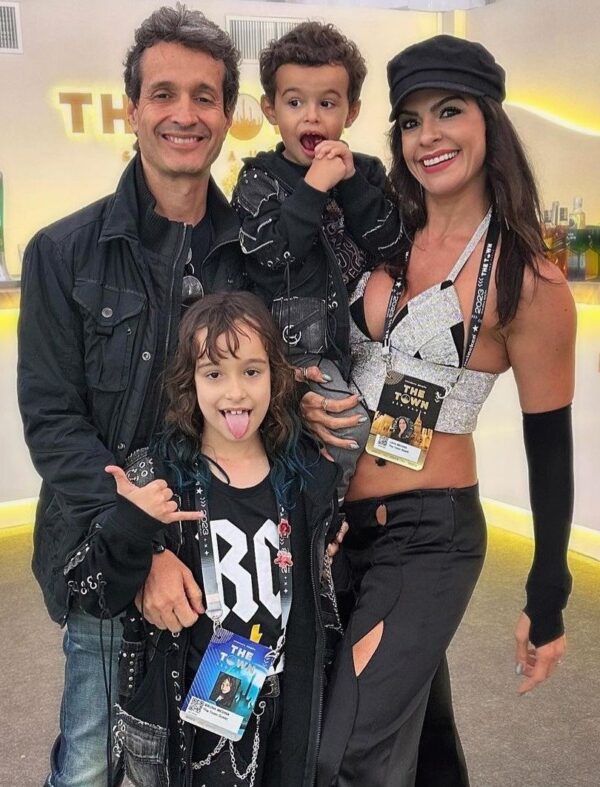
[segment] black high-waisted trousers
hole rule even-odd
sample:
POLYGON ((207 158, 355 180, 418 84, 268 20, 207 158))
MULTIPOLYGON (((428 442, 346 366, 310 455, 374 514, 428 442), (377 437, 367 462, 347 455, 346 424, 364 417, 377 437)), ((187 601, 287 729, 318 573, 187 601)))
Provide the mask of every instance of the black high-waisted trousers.
MULTIPOLYGON (((319 756, 318 787, 414 787, 420 739, 432 681, 436 675, 435 690, 442 694, 445 690, 445 652, 463 616, 481 570, 486 549, 486 528, 477 485, 469 488, 422 490, 344 504, 350 528, 344 543, 358 597, 349 623, 328 693, 319 756), (357 678, 352 658, 352 647, 382 620, 383 636, 367 666, 357 678)), ((430 738, 419 756, 435 757, 435 707, 428 714, 430 738)), ((427 770, 436 771, 435 762, 427 762, 427 770)), ((420 774, 418 784, 428 783, 420 774)))

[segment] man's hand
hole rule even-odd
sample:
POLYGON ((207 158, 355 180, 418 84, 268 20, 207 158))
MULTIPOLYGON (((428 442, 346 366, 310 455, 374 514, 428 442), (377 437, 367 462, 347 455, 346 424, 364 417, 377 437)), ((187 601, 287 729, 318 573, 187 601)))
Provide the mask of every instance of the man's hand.
POLYGON ((342 179, 345 180, 351 178, 355 173, 355 167, 352 152, 346 143, 340 140, 324 140, 315 147, 315 159, 333 159, 338 156, 344 163, 346 173, 342 179))
POLYGON ((523 695, 532 690, 549 678, 560 663, 566 652, 566 639, 564 635, 540 647, 536 647, 530 642, 529 637, 531 622, 528 616, 523 612, 520 616, 515 630, 516 648, 516 668, 517 674, 526 676, 517 689, 519 694, 523 695))
POLYGON ((189 568, 170 550, 153 555, 151 570, 142 590, 138 591, 135 601, 136 605, 145 618, 152 624, 161 629, 169 629, 173 634, 193 625, 204 611, 202 592, 189 568))
POLYGON ((184 520, 198 520, 200 516, 199 512, 179 511, 177 504, 173 498, 173 493, 164 480, 157 479, 143 487, 138 487, 131 483, 122 469, 117 466, 110 465, 105 467, 105 471, 113 476, 116 482, 118 494, 127 499, 150 516, 164 524, 169 524, 184 520))

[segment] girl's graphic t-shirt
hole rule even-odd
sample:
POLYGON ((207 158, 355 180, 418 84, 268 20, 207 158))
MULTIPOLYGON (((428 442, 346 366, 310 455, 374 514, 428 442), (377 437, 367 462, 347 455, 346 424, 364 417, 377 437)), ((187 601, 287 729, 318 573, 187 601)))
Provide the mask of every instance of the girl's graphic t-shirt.
MULTIPOLYGON (((282 632, 279 570, 274 561, 278 550, 279 540, 277 531, 278 509, 269 476, 254 487, 240 489, 231 486, 212 476, 208 493, 208 502, 213 550, 215 558, 219 591, 223 608, 222 627, 274 648, 282 632)), ((187 660, 188 674, 193 677, 212 634, 213 626, 207 615, 201 615, 191 634, 190 652, 187 660)), ((193 568, 196 580, 203 587, 199 551, 193 568)), ((282 658, 274 669, 281 670, 282 658)))

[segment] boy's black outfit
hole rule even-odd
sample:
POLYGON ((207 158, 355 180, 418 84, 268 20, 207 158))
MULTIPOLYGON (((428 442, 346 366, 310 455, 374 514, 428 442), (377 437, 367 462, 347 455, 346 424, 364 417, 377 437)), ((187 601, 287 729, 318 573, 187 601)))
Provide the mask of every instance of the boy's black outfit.
MULTIPOLYGON (((331 639, 326 637, 326 629, 335 628, 331 607, 321 594, 321 570, 329 531, 337 527, 334 493, 338 471, 335 465, 321 458, 312 440, 302 446, 303 460, 313 476, 302 492, 298 487, 292 496, 296 503, 290 511, 293 593, 292 607, 286 633, 284 669, 278 681, 268 684, 259 697, 268 701, 260 731, 270 737, 260 783, 263 787, 306 787, 314 782, 325 674, 323 665, 331 659, 331 639)), ((117 715, 116 744, 122 750, 127 772, 134 783, 150 787, 167 784, 177 787, 193 784, 230 785, 229 751, 227 745, 213 762, 193 772, 190 764, 208 753, 198 750, 197 728, 179 721, 179 709, 190 685, 189 664, 191 643, 198 640, 197 628, 213 628, 204 614, 193 627, 174 635, 146 624, 133 604, 125 611, 121 662, 119 672, 120 709, 117 715)), ((202 585, 202 571, 195 522, 164 526, 119 496, 116 511, 73 557, 66 577, 84 609, 96 615, 117 613, 129 605, 148 573, 152 561, 153 541, 160 537, 192 571, 202 585)), ((235 744, 237 767, 242 769, 251 760, 253 732, 252 722, 239 743, 235 744)), ((139 474, 151 466, 143 455, 127 473, 134 483, 139 483, 139 474)), ((175 484, 173 468, 155 459, 156 476, 175 484)), ((197 510, 193 489, 180 491, 183 510, 197 510)), ((218 738, 212 735, 211 750, 218 738)), ((212 491, 208 488, 209 510, 212 491)))
POLYGON ((293 356, 314 353, 334 361, 347 381, 350 367, 348 290, 363 273, 378 263, 390 259, 400 250, 401 224, 396 206, 387 196, 387 177, 382 163, 375 157, 353 153, 356 172, 350 179, 340 181, 330 192, 322 192, 308 185, 304 179, 308 168, 289 161, 283 155, 284 146, 281 142, 274 151, 261 152, 255 158, 246 158, 231 200, 242 224, 240 242, 247 257, 246 271, 257 293, 271 309, 275 302, 282 327, 293 314, 287 338, 293 356), (318 320, 324 322, 325 345, 320 353, 315 345, 307 347, 302 336, 295 345, 295 338, 318 320), (311 299, 301 303, 276 302, 280 299, 311 299), (324 310, 316 308, 315 300, 322 302, 324 310))

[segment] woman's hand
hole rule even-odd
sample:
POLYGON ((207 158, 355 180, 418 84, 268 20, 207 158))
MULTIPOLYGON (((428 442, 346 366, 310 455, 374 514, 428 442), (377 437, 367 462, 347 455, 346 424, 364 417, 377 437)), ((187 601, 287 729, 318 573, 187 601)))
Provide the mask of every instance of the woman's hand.
POLYGON ((326 552, 327 556, 331 559, 337 554, 346 534, 349 529, 348 523, 344 520, 341 524, 339 529, 333 541, 330 542, 327 546, 326 552))
MULTIPOLYGON (((334 435, 335 430, 354 426, 361 422, 360 415, 342 417, 337 415, 356 406, 360 400, 358 395, 352 395, 342 399, 333 399, 319 393, 307 392, 302 398, 300 404, 301 414, 311 430, 320 441, 327 445, 354 450, 358 447, 352 439, 339 438, 334 435)), ((323 374, 317 365, 295 370, 297 382, 308 381, 320 383, 331 382, 331 378, 323 374)), ((333 460, 326 450, 322 450, 323 455, 330 460, 333 460)))
POLYGON ((198 520, 200 516, 199 512, 185 511, 179 511, 177 504, 173 497, 173 493, 164 480, 157 479, 142 487, 138 487, 130 482, 122 468, 110 465, 105 467, 105 471, 114 477, 117 487, 118 494, 127 499, 150 516, 164 524, 170 524, 184 520, 198 520))
MULTIPOLYGON (((351 439, 338 438, 334 430, 354 426, 360 423, 361 415, 345 416, 338 415, 356 406, 359 401, 358 395, 352 395, 342 399, 333 399, 314 392, 308 392, 303 397, 300 403, 300 409, 303 417, 312 431, 324 444, 352 450, 357 449, 357 444, 351 439)), ((331 459, 325 450, 324 455, 331 459)))
POLYGON ((521 681, 517 692, 521 695, 528 693, 549 678, 560 663, 566 652, 566 639, 564 635, 540 647, 536 647, 530 642, 529 637, 531 622, 528 616, 523 611, 520 616, 515 630, 516 648, 516 670, 518 675, 524 675, 525 679, 521 681))

